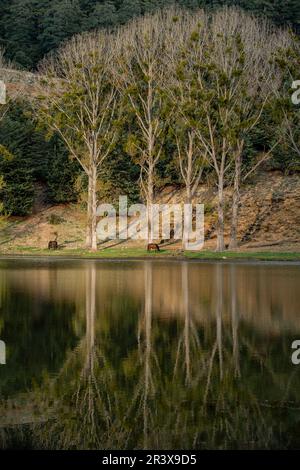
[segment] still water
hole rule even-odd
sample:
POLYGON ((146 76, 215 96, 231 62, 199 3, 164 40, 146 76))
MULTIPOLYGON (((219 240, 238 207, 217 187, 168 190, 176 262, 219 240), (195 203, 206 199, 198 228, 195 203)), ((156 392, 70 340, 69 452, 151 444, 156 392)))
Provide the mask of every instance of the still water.
POLYGON ((291 364, 292 342, 300 337, 300 264, 234 264, 164 261, 134 261, 26 260, 0 260, 0 340, 6 344, 6 364, 0 366, 0 448, 93 449, 223 449, 300 448, 300 366, 291 364))

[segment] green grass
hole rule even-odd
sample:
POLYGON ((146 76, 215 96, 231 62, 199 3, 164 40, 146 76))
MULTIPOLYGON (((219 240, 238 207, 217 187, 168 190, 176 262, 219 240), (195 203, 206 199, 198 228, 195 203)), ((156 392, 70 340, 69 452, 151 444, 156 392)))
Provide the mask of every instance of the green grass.
POLYGON ((17 246, 11 251, 2 253, 3 256, 7 255, 32 256, 52 256, 66 257, 107 259, 146 258, 152 259, 167 258, 173 259, 176 258, 180 259, 211 260, 252 260, 275 261, 300 261, 300 253, 292 252, 287 253, 281 252, 232 252, 228 251, 219 253, 212 251, 188 252, 174 251, 163 249, 159 252, 147 252, 147 250, 140 248, 109 248, 101 249, 96 252, 91 252, 87 250, 79 249, 64 249, 53 251, 45 249, 43 250, 32 247, 27 247, 17 246))
POLYGON ((237 252, 232 252, 228 251, 219 253, 212 251, 202 251, 200 252, 186 252, 185 257, 192 259, 224 259, 249 260, 282 261, 287 261, 291 260, 300 261, 300 253, 294 252, 237 252))

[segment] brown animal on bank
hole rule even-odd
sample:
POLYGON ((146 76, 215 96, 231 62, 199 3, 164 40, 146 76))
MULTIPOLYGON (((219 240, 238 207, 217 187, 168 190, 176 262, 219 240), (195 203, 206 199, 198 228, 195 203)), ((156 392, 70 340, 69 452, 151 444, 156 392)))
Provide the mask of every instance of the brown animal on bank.
POLYGON ((160 251, 160 249, 158 245, 159 244, 151 243, 149 245, 148 243, 147 249, 148 253, 150 251, 160 251))
POLYGON ((51 250, 57 250, 58 248, 58 243, 57 238, 58 240, 58 236, 57 232, 54 233, 55 237, 55 240, 53 240, 49 241, 48 245, 48 249, 51 250))

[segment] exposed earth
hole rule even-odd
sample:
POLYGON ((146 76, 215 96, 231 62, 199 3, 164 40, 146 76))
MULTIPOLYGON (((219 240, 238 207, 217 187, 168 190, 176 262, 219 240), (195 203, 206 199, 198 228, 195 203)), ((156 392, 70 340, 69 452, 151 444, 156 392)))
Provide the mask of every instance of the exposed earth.
MULTIPOLYGON (((300 176, 296 174, 287 176, 279 172, 262 172, 253 180, 242 189, 241 196, 241 202, 239 232, 239 250, 244 251, 300 252, 300 176)), ((31 249, 46 249, 49 241, 54 239, 56 232, 58 235, 59 248, 65 251, 77 249, 84 249, 85 237, 85 224, 86 216, 84 208, 77 204, 50 206, 43 200, 39 187, 37 187, 35 204, 32 215, 24 218, 15 217, 11 218, 3 224, 0 234, 0 250, 2 254, 31 249)), ((205 250, 214 250, 216 243, 216 195, 213 189, 205 185, 200 185, 194 202, 203 203, 205 208, 205 250)), ((168 186, 161 192, 157 203, 180 203, 183 199, 184 191, 168 186)), ((99 250, 111 247, 123 249, 141 248, 145 246, 145 242, 117 240, 99 244, 99 250)), ((173 242, 163 245, 169 250, 180 250, 181 242, 173 242)), ((227 215, 230 220, 230 194, 228 194, 227 215)), ((228 243, 230 226, 226 223, 226 240, 228 243)))

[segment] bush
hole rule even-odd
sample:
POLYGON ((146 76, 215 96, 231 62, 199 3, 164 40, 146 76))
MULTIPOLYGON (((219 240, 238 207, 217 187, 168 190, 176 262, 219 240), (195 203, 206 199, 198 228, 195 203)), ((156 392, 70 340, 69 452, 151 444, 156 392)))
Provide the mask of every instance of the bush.
POLYGON ((59 225, 64 223, 65 221, 66 220, 62 217, 56 214, 52 214, 47 218, 48 222, 52 225, 59 225))

